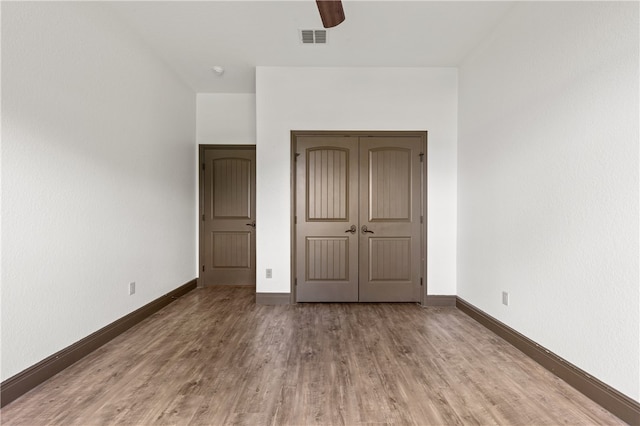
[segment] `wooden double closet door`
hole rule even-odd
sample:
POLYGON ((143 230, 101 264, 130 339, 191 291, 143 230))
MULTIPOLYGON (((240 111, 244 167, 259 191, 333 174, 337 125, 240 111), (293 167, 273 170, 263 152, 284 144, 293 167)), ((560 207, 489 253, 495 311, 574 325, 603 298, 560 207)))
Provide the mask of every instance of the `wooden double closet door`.
POLYGON ((425 251, 424 234, 424 205, 426 132, 386 132, 367 135, 360 132, 351 134, 293 132, 296 171, 295 180, 295 289, 297 302, 421 302, 425 251))

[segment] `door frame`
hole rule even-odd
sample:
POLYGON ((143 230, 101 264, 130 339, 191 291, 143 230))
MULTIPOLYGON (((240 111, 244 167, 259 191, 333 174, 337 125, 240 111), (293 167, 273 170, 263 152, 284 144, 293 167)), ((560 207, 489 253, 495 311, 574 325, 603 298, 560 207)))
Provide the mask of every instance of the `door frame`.
POLYGON ((421 224, 421 266, 420 271, 422 288, 420 294, 420 304, 426 307, 428 281, 427 280, 427 264, 428 194, 428 142, 428 131, 335 131, 291 130, 290 135, 291 153, 290 166, 291 198, 290 227, 291 243, 290 298, 290 304, 296 304, 296 264, 297 260, 296 233, 296 166, 297 150, 296 141, 298 136, 338 136, 373 137, 377 136, 384 137, 419 137, 423 140, 424 154, 422 163, 421 200, 421 215, 424 219, 421 224))
MULTIPOLYGON (((198 170, 198 250, 198 287, 204 287, 203 282, 204 281, 201 275, 203 271, 203 266, 202 259, 204 259, 204 221, 202 221, 204 209, 204 171, 203 167, 205 150, 213 149, 214 150, 251 150, 256 151, 256 145, 236 145, 198 144, 198 162, 197 166, 198 170)), ((253 251, 257 248, 253 247, 253 251)))

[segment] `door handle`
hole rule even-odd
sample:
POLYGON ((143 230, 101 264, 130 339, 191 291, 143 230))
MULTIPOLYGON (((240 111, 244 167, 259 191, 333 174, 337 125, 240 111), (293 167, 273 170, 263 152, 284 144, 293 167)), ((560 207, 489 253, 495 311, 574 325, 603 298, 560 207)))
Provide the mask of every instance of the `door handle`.
POLYGON ((252 221, 251 223, 248 223, 245 225, 250 226, 254 229, 256 228, 256 221, 252 221))
POLYGON ((357 231, 357 227, 355 225, 351 225, 351 227, 344 232, 346 233, 351 232, 349 233, 355 234, 357 231))
POLYGON ((374 234, 374 232, 368 229, 366 225, 363 225, 361 229, 361 230, 363 234, 365 233, 369 233, 374 234))

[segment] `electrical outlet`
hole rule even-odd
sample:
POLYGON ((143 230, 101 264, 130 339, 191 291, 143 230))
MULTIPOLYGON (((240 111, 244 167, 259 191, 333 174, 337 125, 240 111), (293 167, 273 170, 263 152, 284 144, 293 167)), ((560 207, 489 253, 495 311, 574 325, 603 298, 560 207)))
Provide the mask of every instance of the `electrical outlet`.
POLYGON ((130 282, 129 285, 129 295, 131 295, 135 294, 135 290, 136 283, 134 282, 130 282))
POLYGON ((510 305, 509 304, 509 294, 510 293, 502 291, 502 304, 506 306, 510 305))
POLYGON ((267 279, 271 279, 272 277, 272 269, 268 268, 267 270, 266 268, 266 277, 267 279))

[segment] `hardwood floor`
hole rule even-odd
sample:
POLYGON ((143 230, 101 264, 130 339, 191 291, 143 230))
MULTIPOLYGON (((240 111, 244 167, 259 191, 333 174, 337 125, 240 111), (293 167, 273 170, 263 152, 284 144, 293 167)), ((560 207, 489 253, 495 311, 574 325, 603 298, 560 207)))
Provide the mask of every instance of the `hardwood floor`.
POLYGON ((186 424, 195 425, 363 425, 392 424, 438 425, 461 424, 547 425, 572 424, 624 424, 616 418, 455 308, 422 308, 414 304, 307 304, 291 306, 255 306, 254 288, 225 287, 194 290, 1 410, 2 425, 186 424))

